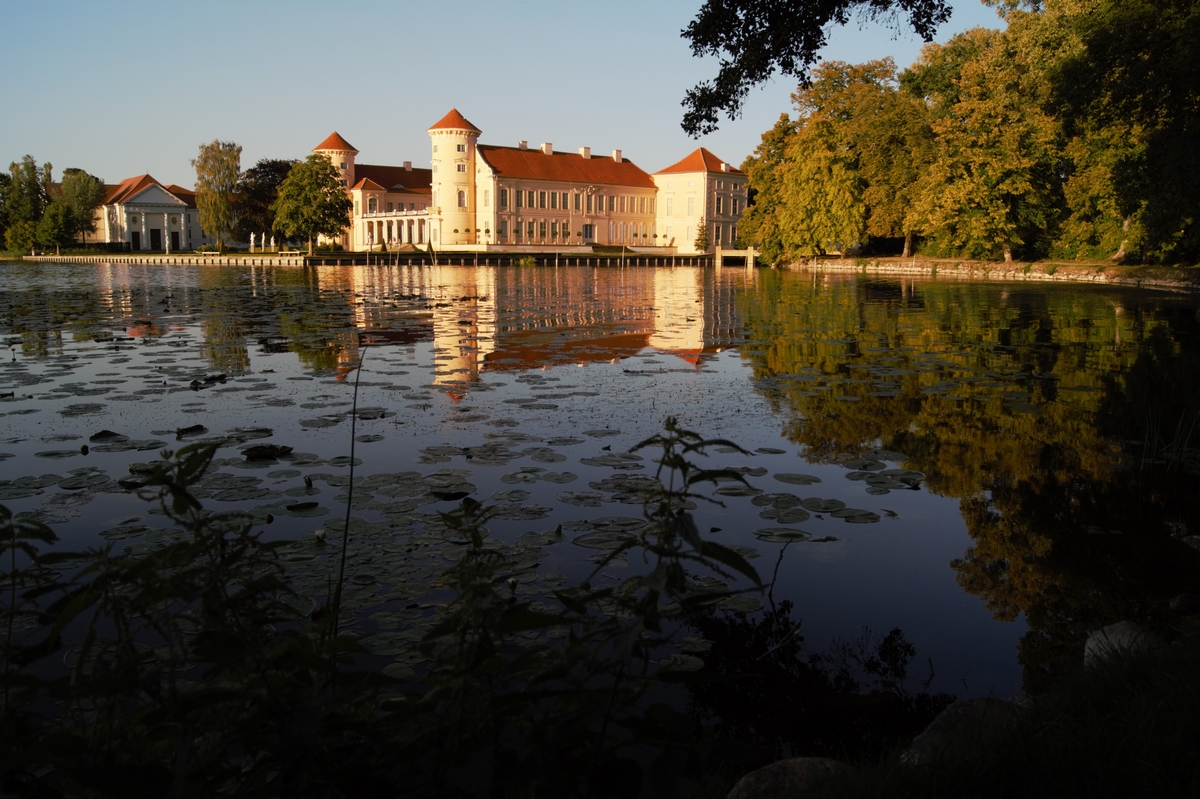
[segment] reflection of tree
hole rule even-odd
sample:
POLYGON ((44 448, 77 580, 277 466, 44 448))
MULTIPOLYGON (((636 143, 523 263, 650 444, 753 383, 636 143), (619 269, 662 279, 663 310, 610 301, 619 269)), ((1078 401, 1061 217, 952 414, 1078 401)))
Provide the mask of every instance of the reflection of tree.
POLYGON ((1031 629, 1019 646, 1028 688, 1039 688, 1065 666, 1077 664, 1086 632, 1121 618, 1147 618, 1173 594, 1194 586, 1192 552, 1168 538, 1171 532, 1200 530, 1199 479, 1200 404, 1194 394, 1200 379, 1196 309, 1164 298, 1127 311, 1106 291, 1055 290, 1031 291, 984 284, 883 285, 866 281, 814 282, 789 275, 763 274, 761 295, 743 297, 751 357, 760 390, 786 418, 785 434, 815 455, 858 452, 878 446, 906 453, 908 467, 927 473, 927 489, 962 500, 962 512, 975 545, 954 565, 961 586, 984 599, 998 619, 1013 620, 1024 613, 1031 629))
POLYGON ((296 354, 303 365, 312 370, 335 370, 341 362, 357 362, 358 335, 354 315, 352 292, 322 292, 315 270, 289 271, 276 271, 276 278, 286 281, 287 291, 278 292, 275 310, 278 320, 280 333, 288 339, 288 349, 296 354))
POLYGON ((712 612, 697 617, 688 625, 713 645, 703 656, 706 675, 720 678, 690 683, 691 711, 720 737, 760 749, 767 758, 793 755, 872 758, 921 730, 953 697, 908 692, 904 687, 908 664, 916 653, 898 628, 879 639, 867 632, 859 639, 833 647, 828 653, 807 653, 798 623, 791 618, 791 603, 786 601, 758 618, 738 613, 712 612))
POLYGON ((200 324, 203 341, 200 353, 208 360, 210 368, 217 371, 232 374, 243 374, 249 367, 249 354, 246 344, 246 332, 243 320, 248 310, 245 306, 245 296, 229 271, 223 268, 199 272, 201 311, 200 324))

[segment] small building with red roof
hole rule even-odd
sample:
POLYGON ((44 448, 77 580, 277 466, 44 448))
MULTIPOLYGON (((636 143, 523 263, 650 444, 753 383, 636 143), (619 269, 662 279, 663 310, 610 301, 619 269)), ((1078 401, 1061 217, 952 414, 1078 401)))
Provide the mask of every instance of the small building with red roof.
POLYGON ((85 241, 95 243, 124 244, 131 251, 177 252, 216 242, 205 235, 200 225, 194 192, 174 184, 163 184, 147 174, 127 178, 116 185, 106 185, 104 198, 97 211, 95 231, 86 235, 85 241))

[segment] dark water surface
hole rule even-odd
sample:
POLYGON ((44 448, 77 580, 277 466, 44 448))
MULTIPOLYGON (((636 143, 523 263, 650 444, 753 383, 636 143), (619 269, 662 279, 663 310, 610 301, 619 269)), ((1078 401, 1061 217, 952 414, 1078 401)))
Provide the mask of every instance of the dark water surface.
MULTIPOLYGON (((325 592, 333 561, 314 533, 340 534, 351 442, 351 398, 359 376, 353 545, 349 602, 375 651, 397 657, 391 673, 405 674, 419 662, 412 650, 439 596, 429 585, 452 556, 438 517, 462 493, 506 508, 489 530, 528 559, 519 592, 532 597, 588 570, 601 547, 640 524, 636 478, 653 473, 652 454, 623 455, 674 415, 690 430, 734 440, 754 454, 710 450, 705 466, 745 468, 754 493, 728 484, 696 511, 700 529, 757 557, 752 563, 795 608, 809 649, 898 626, 917 651, 909 679, 937 692, 1008 695, 1078 665, 1087 631, 1133 617, 1170 632, 1169 598, 1196 587, 1198 553, 1178 539, 1199 531, 1200 300, 1190 296, 1078 286, 866 280, 736 269, 440 268, 260 268, 0 264, 0 268, 0 334, 11 353, 1 363, 0 408, 0 501, 16 512, 38 512, 71 547, 116 540, 132 548, 154 546, 177 533, 116 480, 185 441, 221 439, 216 469, 197 489, 207 506, 273 515, 270 535, 296 540, 287 553, 301 591, 315 599, 325 592), (294 448, 276 461, 247 461, 241 451, 266 442, 294 448)), ((731 608, 753 612, 759 601, 742 597, 731 608)))

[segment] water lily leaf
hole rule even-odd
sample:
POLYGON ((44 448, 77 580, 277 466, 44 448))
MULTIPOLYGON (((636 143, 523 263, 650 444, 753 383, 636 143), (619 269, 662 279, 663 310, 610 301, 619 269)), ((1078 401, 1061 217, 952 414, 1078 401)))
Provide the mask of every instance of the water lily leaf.
POLYGON ((21 499, 45 493, 40 489, 34 488, 13 486, 12 484, 0 486, 0 500, 10 500, 21 499))
POLYGON ((567 484, 573 482, 578 479, 578 476, 569 472, 547 472, 541 475, 541 480, 554 484, 567 484))
POLYGON ((550 463, 557 463, 567 460, 566 456, 548 447, 536 447, 523 450, 522 454, 537 462, 550 463))
POLYGON ((806 541, 811 539, 812 535, 804 531, 792 528, 778 527, 760 528, 753 534, 760 540, 777 543, 782 543, 806 541))
POLYGON ((758 599, 747 596, 735 596, 723 599, 719 604, 723 607, 731 611, 738 613, 752 613, 760 610, 764 607, 758 599))
POLYGON ((774 479, 784 483, 796 485, 809 485, 821 482, 820 478, 811 475, 792 473, 780 473, 774 475, 774 479))
POLYGON ((377 434, 368 434, 364 435, 356 436, 355 440, 360 443, 373 443, 384 440, 385 436, 377 434))
POLYGON ((644 468, 639 462, 643 460, 642 456, 631 453, 606 453, 599 456, 580 459, 580 462, 586 465, 600 467, 608 467, 623 470, 635 470, 644 468))
POLYGON ((584 534, 572 539, 572 543, 582 547, 604 550, 610 550, 617 549, 627 544, 637 540, 636 536, 630 533, 616 530, 600 530, 584 534))
POLYGON ((517 489, 501 492, 494 492, 491 496, 492 499, 499 501, 518 502, 526 500, 531 496, 530 492, 517 489))
POLYGON ((357 457, 352 459, 348 456, 338 456, 329 460, 328 463, 330 466, 341 467, 351 466, 352 462, 355 466, 363 464, 363 459, 357 457))
POLYGON ((77 456, 81 454, 79 450, 51 450, 35 453, 35 457, 51 459, 63 459, 77 456))
POLYGON ((823 499, 814 497, 805 499, 800 503, 803 508, 815 513, 831 513, 842 510, 846 507, 845 503, 835 499, 823 499))
POLYGON ((581 507, 602 507, 605 502, 608 498, 603 494, 595 492, 579 491, 566 491, 558 494, 556 499, 566 504, 581 507))
POLYGON ((92 473, 76 475, 62 480, 57 484, 60 488, 68 490, 77 490, 96 486, 109 482, 109 478, 106 474, 92 472, 92 473))
POLYGON ((620 430, 606 428, 606 429, 591 430, 583 432, 583 435, 594 438, 599 438, 615 436, 622 434, 620 430))
POLYGON ((731 485, 717 488, 713 493, 723 496, 741 497, 754 496, 764 493, 762 489, 744 485, 731 485))
POLYGON ((64 478, 56 474, 45 474, 38 476, 25 476, 12 481, 11 485, 18 488, 44 488, 58 483, 64 478))
POLYGON ((121 442, 129 440, 127 436, 105 429, 91 435, 88 442, 97 443, 121 442))

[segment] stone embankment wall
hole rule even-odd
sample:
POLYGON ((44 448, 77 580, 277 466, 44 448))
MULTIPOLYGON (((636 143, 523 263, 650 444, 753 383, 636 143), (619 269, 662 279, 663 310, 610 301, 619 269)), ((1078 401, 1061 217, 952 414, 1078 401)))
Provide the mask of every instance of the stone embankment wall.
POLYGON ((1200 267, 1182 267, 1116 266, 1101 264, 994 262, 941 259, 832 259, 819 258, 791 263, 781 267, 789 270, 819 273, 852 273, 870 276, 901 276, 952 279, 1008 281, 1070 282, 1141 287, 1200 292, 1200 267))
POLYGON ((238 257, 220 256, 206 256, 190 254, 178 255, 132 255, 112 254, 110 255, 36 256, 23 256, 23 261, 39 261, 61 263, 78 263, 184 265, 209 264, 221 265, 304 266, 304 256, 242 256, 238 257))

